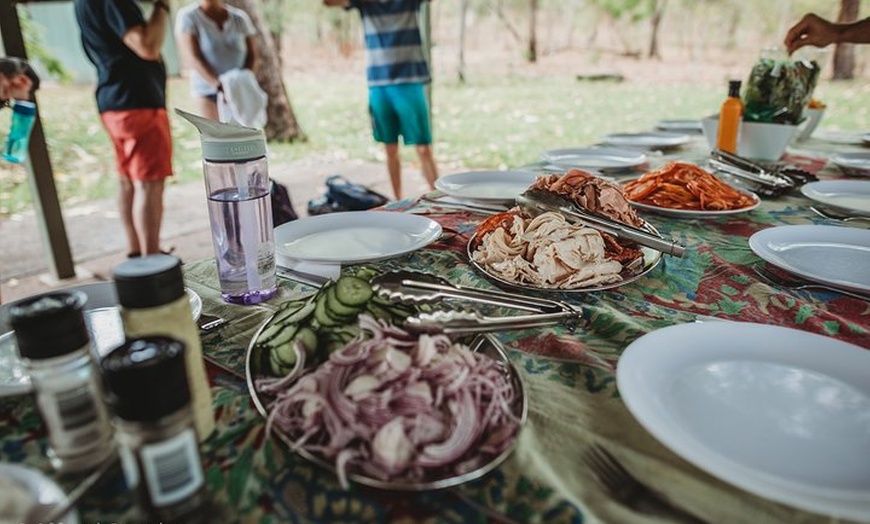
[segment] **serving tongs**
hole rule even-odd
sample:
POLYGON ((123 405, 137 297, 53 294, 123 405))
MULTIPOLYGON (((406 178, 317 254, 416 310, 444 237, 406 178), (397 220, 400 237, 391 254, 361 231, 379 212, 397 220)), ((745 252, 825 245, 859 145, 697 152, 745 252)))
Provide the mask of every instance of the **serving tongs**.
POLYGON ((739 156, 719 149, 714 149, 711 153, 710 166, 715 170, 725 173, 754 184, 759 192, 769 196, 775 196, 795 188, 796 182, 788 177, 777 173, 761 165, 739 156))
POLYGON ((448 334, 467 334, 536 327, 564 323, 573 329, 582 313, 564 302, 505 292, 475 289, 451 284, 445 279, 428 273, 409 271, 393 271, 375 277, 372 281, 373 291, 382 298, 407 304, 438 303, 446 299, 456 299, 528 312, 520 315, 496 317, 484 315, 475 311, 440 310, 419 313, 406 319, 405 328, 417 332, 438 332, 448 334))
POLYGON ((609 218, 593 214, 583 210, 576 205, 567 197, 550 191, 539 189, 528 189, 516 198, 516 203, 526 211, 534 215, 538 215, 544 212, 555 212, 564 215, 570 222, 586 225, 620 238, 626 239, 669 255, 682 257, 686 247, 675 240, 665 238, 660 235, 613 220, 609 218))

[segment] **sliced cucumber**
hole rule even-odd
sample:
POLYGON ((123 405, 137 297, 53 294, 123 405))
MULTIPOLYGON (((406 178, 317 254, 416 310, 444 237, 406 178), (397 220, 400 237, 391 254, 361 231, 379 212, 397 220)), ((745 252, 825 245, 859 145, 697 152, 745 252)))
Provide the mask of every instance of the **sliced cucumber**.
POLYGON ((358 315, 362 308, 357 306, 348 306, 339 301, 336 294, 338 288, 334 286, 326 291, 326 302, 327 312, 336 319, 346 318, 349 322, 358 315))
POLYGON ((366 281, 357 277, 351 276, 342 276, 336 283, 336 299, 346 306, 356 307, 360 307, 370 300, 373 296, 373 292, 370 284, 366 281))
POLYGON ((303 327, 298 332, 294 338, 293 343, 301 343, 304 347, 307 356, 312 357, 317 354, 318 342, 317 334, 311 329, 307 327, 303 327))
POLYGON ((326 294, 319 294, 317 298, 314 313, 314 320, 316 320, 320 326, 329 327, 338 325, 342 322, 331 317, 327 312, 326 299, 326 294))
POLYGON ((272 319, 272 323, 296 323, 301 322, 314 312, 316 295, 300 303, 296 304, 278 312, 272 319))

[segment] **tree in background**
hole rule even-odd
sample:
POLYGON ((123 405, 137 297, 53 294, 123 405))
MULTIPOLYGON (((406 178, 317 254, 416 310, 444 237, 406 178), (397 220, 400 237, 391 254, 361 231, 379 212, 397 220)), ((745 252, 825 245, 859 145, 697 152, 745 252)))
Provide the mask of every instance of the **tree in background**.
MULTIPOLYGON (((835 46, 833 61, 833 80, 849 80, 854 79, 855 61, 855 55, 854 44, 846 43, 842 43, 835 46)), ((852 23, 858 20, 860 4, 860 0, 841 0, 839 14, 837 20, 838 23, 852 23)))
POLYGON ((284 84, 280 57, 271 31, 262 14, 257 0, 227 0, 227 3, 244 10, 249 15, 257 30, 257 42, 260 58, 260 66, 257 72, 258 82, 268 95, 267 114, 267 123, 264 130, 267 140, 290 142, 307 140, 306 136, 299 125, 292 107, 284 84))

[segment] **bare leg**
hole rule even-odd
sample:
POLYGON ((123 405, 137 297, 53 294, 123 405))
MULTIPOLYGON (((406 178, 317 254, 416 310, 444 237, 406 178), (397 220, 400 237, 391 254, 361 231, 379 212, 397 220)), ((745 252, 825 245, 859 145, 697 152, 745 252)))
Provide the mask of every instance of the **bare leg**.
POLYGON ((139 236, 139 243, 142 247, 141 251, 142 255, 160 253, 160 230, 162 221, 164 180, 155 181, 134 181, 136 188, 133 204, 133 221, 139 236))
POLYGON ((402 190, 401 171, 401 166, 398 146, 397 142, 392 144, 385 144, 386 160, 391 183, 393 189, 394 195, 397 200, 401 199, 402 190))
POLYGON ((199 103, 200 113, 203 117, 214 120, 219 120, 217 104, 211 100, 205 97, 199 97, 199 103))
POLYGON ((118 205, 121 219, 124 229, 128 244, 128 254, 141 254, 142 250, 133 217, 134 186, 132 181, 124 177, 120 177, 119 182, 118 205))
POLYGON ((432 149, 430 145, 417 145, 415 146, 421 165, 421 172, 428 185, 430 190, 435 189, 435 182, 437 178, 437 168, 434 159, 432 149))

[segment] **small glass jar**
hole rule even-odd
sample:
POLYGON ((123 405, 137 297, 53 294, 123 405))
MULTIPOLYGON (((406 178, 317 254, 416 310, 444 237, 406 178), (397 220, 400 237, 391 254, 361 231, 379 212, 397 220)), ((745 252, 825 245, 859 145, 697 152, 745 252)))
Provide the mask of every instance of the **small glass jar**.
POLYGON ((113 422, 125 477, 140 510, 149 522, 196 523, 205 521, 208 498, 190 403, 191 398, 185 366, 185 347, 182 342, 166 337, 155 336, 129 340, 108 354, 101 363, 109 403, 114 415, 113 422))
POLYGON ((115 452, 109 418, 103 399, 101 384, 90 350, 90 343, 82 311, 87 296, 77 291, 45 294, 16 303, 10 310, 10 322, 14 330, 20 356, 34 388, 38 410, 47 428, 48 442, 47 454, 53 467, 62 472, 79 472, 95 468, 115 452))

